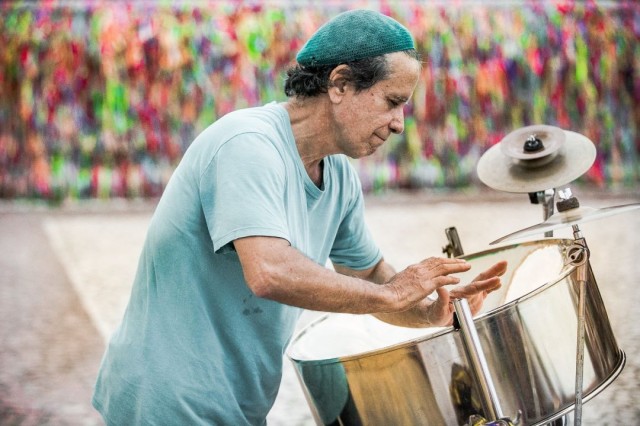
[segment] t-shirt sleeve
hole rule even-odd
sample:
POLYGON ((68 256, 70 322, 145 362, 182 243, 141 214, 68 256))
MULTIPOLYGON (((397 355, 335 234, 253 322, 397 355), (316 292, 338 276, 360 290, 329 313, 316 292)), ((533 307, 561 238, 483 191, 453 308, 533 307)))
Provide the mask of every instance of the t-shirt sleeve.
POLYGON ((370 268, 376 265, 382 257, 382 253, 376 244, 365 222, 364 207, 364 199, 361 187, 356 176, 351 176, 350 180, 351 194, 348 208, 338 228, 338 231, 330 253, 330 258, 333 263, 356 270, 362 270, 370 268))
POLYGON ((278 237, 290 240, 283 199, 286 178, 283 160, 278 151, 265 135, 257 133, 244 133, 234 137, 222 144, 202 174, 200 180, 200 196, 209 232, 216 252, 225 252, 233 249, 231 242, 239 238, 250 236, 265 236, 278 237))

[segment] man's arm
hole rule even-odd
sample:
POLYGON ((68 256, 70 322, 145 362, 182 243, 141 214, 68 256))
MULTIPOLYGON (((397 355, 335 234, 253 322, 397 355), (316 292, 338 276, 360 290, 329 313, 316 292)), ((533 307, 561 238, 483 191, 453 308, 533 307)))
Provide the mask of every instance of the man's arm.
POLYGON ((469 270, 470 266, 467 262, 457 259, 429 258, 394 275, 392 267, 383 262, 368 270, 345 275, 321 266, 309 259, 283 239, 270 237, 248 237, 235 240, 234 245, 239 257, 247 284, 257 296, 308 309, 328 312, 361 313, 393 313, 405 311, 424 301, 426 296, 442 286, 457 284, 459 279, 451 275, 469 270))

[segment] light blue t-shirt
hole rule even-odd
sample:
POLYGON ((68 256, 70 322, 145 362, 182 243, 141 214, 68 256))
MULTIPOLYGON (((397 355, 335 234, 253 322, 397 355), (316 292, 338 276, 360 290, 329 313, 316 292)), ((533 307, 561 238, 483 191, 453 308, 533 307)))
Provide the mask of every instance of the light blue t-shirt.
POLYGON ((321 189, 314 185, 305 171, 294 141, 287 112, 280 104, 272 103, 261 107, 239 110, 223 117, 200 134, 188 149, 167 186, 150 223, 128 306, 122 323, 111 339, 104 357, 96 385, 93 403, 109 425, 142 424, 171 425, 263 425, 277 394, 281 378, 283 354, 293 332, 301 309, 255 296, 245 283, 240 263, 232 243, 236 239, 248 236, 269 236, 282 238, 318 264, 325 265, 328 260, 355 269, 365 269, 373 266, 382 258, 364 223, 362 191, 356 173, 343 155, 324 158, 324 181, 321 189))

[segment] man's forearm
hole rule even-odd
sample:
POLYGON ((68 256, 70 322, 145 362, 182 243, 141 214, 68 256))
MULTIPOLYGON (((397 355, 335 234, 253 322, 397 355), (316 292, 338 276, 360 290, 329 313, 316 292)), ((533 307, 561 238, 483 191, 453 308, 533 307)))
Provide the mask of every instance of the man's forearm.
MULTIPOLYGON (((235 241, 234 243, 240 259, 247 284, 256 295, 290 305, 318 311, 353 313, 366 313, 383 311, 393 309, 391 293, 360 274, 341 274, 314 262, 292 247, 284 240, 276 238, 255 238, 251 237, 235 241)), ((389 272, 385 269, 371 275, 382 280, 389 272)))
POLYGON ((314 262, 281 238, 269 237, 246 237, 234 241, 247 284, 257 296, 287 304, 313 310, 332 312, 380 314, 398 312, 397 316, 383 315, 379 317, 390 323, 414 327, 429 326, 429 321, 425 319, 434 312, 427 307, 433 305, 426 297, 440 287, 460 283, 454 274, 468 271, 471 265, 459 259, 429 258, 409 266, 399 273, 395 273, 392 267, 382 260, 374 267, 362 271, 336 266, 336 272, 314 262))

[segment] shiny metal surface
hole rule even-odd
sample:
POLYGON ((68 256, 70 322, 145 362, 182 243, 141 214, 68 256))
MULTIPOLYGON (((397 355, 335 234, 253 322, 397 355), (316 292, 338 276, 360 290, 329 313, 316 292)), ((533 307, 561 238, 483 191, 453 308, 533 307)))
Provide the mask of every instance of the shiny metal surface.
MULTIPOLYGON (((410 329, 385 324, 368 315, 329 314, 312 323, 294 338, 287 352, 294 365, 317 424, 368 425, 463 425, 471 414, 483 414, 477 386, 471 379, 469 363, 459 331, 452 328, 410 329)), ((579 287, 576 268, 567 263, 567 251, 574 240, 549 239, 508 246, 465 256, 473 265, 472 271, 460 275, 463 283, 470 281, 478 272, 503 259, 509 261, 509 268, 503 278, 503 287, 489 296, 482 311, 474 322, 504 414, 514 419, 519 411, 522 425, 542 425, 571 412, 575 401, 576 348, 579 287)), ((624 365, 625 355, 617 346, 591 267, 587 272, 585 309, 585 341, 583 382, 584 400, 588 401, 617 377, 624 365)))
POLYGON ((490 245, 542 234, 542 233, 559 229, 604 218, 634 210, 640 209, 640 203, 632 203, 623 205, 606 207, 598 209, 586 206, 572 209, 562 212, 558 212, 550 216, 543 222, 514 232, 500 238, 490 243, 490 245))

